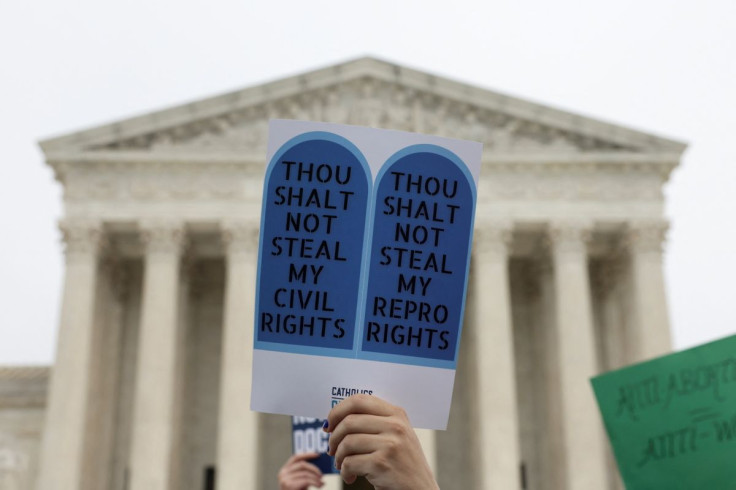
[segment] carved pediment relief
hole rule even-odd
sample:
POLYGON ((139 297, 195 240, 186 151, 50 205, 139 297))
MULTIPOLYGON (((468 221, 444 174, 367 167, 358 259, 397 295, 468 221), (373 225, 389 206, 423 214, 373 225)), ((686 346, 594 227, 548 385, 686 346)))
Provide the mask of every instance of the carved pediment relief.
POLYGON ((219 115, 196 120, 173 127, 143 134, 90 148, 94 150, 147 150, 153 152, 206 152, 229 151, 255 155, 264 155, 269 119, 278 118, 333 122, 418 132, 483 142, 486 151, 508 154, 541 152, 638 151, 634 148, 556 127, 533 120, 527 120, 475 105, 470 102, 439 95, 400 84, 367 76, 315 89, 305 90, 298 94, 262 102, 219 115))

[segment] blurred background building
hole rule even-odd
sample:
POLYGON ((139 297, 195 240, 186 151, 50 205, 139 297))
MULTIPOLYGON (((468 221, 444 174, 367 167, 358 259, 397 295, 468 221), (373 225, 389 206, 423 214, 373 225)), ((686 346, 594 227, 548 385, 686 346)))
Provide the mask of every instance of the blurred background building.
POLYGON ((686 147, 681 143, 547 107, 370 58, 365 58, 41 142, 46 159, 64 188, 65 215, 61 223, 66 249, 66 269, 56 362, 53 367, 0 368, 0 489, 229 490, 275 488, 275 474, 290 452, 290 418, 248 412, 255 272, 268 119, 285 118, 365 125, 481 141, 484 147, 466 319, 448 431, 420 434, 441 488, 579 490, 620 488, 588 380, 594 374, 667 352, 671 346, 662 268, 662 245, 667 228, 662 188, 686 147))

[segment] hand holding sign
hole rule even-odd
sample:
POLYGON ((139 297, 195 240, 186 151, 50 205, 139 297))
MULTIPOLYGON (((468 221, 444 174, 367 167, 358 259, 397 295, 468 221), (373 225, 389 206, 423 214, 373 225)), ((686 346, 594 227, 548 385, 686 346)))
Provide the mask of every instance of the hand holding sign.
POLYGON ((337 473, 335 466, 334 458, 327 454, 328 448, 328 441, 329 435, 323 431, 323 419, 293 416, 292 419, 292 452, 296 454, 309 453, 318 455, 308 461, 315 465, 324 474, 337 473))
POLYGON ((631 366, 593 378, 592 383, 626 488, 632 490, 666 489, 671 490, 707 489, 712 490, 733 490, 736 486, 736 367, 736 335, 721 340, 631 366))
POLYGON ((330 454, 334 455, 344 481, 349 484, 353 483, 359 475, 364 476, 377 490, 386 489, 396 490, 427 489, 438 488, 415 433, 404 410, 372 395, 354 395, 335 406, 328 415, 328 425, 327 430, 331 432, 330 443, 330 454))
POLYGON ((313 464, 308 462, 309 459, 317 458, 318 453, 308 452, 293 455, 289 458, 279 471, 278 476, 279 486, 280 490, 305 490, 310 486, 323 487, 322 472, 313 464))

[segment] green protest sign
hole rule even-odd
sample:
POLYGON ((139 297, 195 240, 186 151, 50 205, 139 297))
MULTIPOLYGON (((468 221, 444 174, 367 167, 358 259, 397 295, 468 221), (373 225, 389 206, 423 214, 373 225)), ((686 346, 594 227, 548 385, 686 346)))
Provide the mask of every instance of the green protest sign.
POLYGON ((628 490, 701 490, 736 490, 736 335, 727 338, 598 376, 591 380, 623 480, 628 490))

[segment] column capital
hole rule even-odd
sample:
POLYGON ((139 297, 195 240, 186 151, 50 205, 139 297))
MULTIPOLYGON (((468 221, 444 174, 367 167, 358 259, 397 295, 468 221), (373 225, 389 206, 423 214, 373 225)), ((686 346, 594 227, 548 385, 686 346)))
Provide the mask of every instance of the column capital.
POLYGON ((636 252, 651 252, 660 253, 663 251, 663 247, 669 227, 669 223, 664 220, 652 220, 650 221, 635 221, 628 223, 626 240, 629 250, 636 252))
POLYGON ((473 243, 473 250, 476 255, 483 256, 489 254, 493 254, 500 255, 505 257, 511 244, 513 233, 513 224, 509 221, 496 221, 482 220, 476 222, 474 230, 473 243))
POLYGON ((145 248, 146 254, 180 255, 184 246, 185 240, 185 232, 183 223, 176 221, 158 220, 139 222, 139 228, 141 232, 141 239, 145 248))
POLYGON ((244 220, 242 221, 228 221, 221 223, 220 227, 227 254, 240 253, 257 253, 259 243, 260 231, 259 223, 251 220, 244 220))
POLYGON ((65 219, 60 221, 58 226, 62 233, 62 237, 65 244, 65 253, 68 259, 73 257, 88 256, 96 256, 100 251, 104 243, 104 237, 101 222, 97 220, 89 219, 65 219))
POLYGON ((585 221, 551 222, 548 228, 549 243, 554 253, 573 254, 587 254, 587 245, 591 236, 592 225, 585 221))

